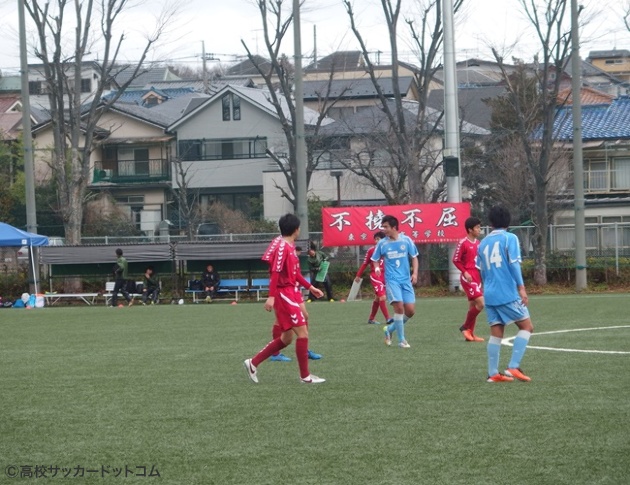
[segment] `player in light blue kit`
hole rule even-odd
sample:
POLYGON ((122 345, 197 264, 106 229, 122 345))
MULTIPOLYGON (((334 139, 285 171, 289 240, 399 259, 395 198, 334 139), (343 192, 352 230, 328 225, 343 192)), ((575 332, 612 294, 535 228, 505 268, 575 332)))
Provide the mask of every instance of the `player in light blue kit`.
POLYGON ((528 383, 531 379, 520 370, 521 360, 525 352, 533 327, 527 307, 528 301, 521 270, 521 256, 518 238, 514 234, 507 232, 511 217, 509 211, 501 206, 493 206, 489 212, 489 218, 493 231, 481 241, 478 252, 478 264, 483 282, 487 315, 491 336, 487 345, 488 363, 488 382, 508 382, 517 379, 528 383), (511 359, 504 374, 499 373, 498 369, 501 345, 505 326, 514 322, 520 330, 514 341, 511 359))
POLYGON ((415 294, 413 286, 417 283, 418 269, 418 251, 413 241, 407 236, 398 232, 399 223, 396 217, 389 215, 382 217, 382 229, 387 237, 380 240, 375 249, 372 258, 375 274, 380 275, 379 259, 383 258, 387 297, 394 310, 393 323, 384 328, 385 338, 385 343, 391 346, 391 335, 394 331, 398 331, 399 347, 404 348, 411 348, 404 335, 404 323, 415 314, 415 294), (409 262, 410 257, 412 266, 411 273, 409 262))

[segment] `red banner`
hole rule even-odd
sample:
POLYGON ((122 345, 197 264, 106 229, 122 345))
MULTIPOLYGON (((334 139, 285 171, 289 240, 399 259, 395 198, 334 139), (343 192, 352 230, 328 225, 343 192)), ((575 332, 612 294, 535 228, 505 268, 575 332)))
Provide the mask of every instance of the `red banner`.
POLYGON ((437 203, 435 204, 415 204, 391 206, 356 207, 322 208, 323 245, 328 247, 337 246, 362 245, 373 245, 373 234, 381 229, 381 220, 386 215, 393 215, 399 220, 399 231, 407 235, 417 243, 445 243, 456 242, 466 236, 464 222, 470 215, 470 203, 437 203))

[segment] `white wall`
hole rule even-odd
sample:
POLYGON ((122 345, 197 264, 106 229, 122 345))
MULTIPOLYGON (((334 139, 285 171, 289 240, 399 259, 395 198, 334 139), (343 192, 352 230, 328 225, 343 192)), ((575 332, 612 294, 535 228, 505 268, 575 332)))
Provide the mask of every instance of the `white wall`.
MULTIPOLYGON (((264 207, 264 215, 266 219, 276 220, 288 212, 293 212, 293 208, 286 198, 281 197, 281 191, 275 187, 276 183, 288 191, 285 176, 279 172, 265 172, 263 179, 264 207)), ((343 174, 340 179, 340 192, 342 203, 346 201, 379 200, 384 198, 382 194, 370 186, 366 185, 366 181, 347 170, 341 170, 343 174)), ((337 201, 337 178, 330 175, 331 170, 320 170, 313 173, 308 190, 308 197, 318 197, 322 200, 337 201)))
MULTIPOLYGON (((255 106, 249 103, 247 99, 241 98, 241 120, 223 121, 221 99, 217 98, 213 103, 195 116, 181 125, 177 127, 177 140, 207 139, 205 140, 219 139, 267 137, 267 147, 286 152, 286 141, 277 118, 255 106)), ((205 188, 259 186, 263 185, 263 170, 268 169, 272 163, 269 158, 259 158, 255 159, 210 160, 183 162, 183 168, 188 170, 188 176, 191 188, 205 188)), ((173 173, 173 186, 177 188, 177 182, 173 173)))

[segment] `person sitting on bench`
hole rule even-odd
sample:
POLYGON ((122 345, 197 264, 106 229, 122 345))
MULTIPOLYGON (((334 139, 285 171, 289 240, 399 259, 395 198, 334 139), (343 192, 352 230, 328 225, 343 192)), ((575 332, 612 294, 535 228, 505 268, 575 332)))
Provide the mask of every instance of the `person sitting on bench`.
POLYGON ((202 275, 201 281, 202 283, 202 288, 205 294, 205 299, 208 303, 216 296, 219 289, 221 280, 220 276, 214 269, 213 264, 208 264, 205 271, 202 275))
POLYGON ((146 268, 143 278, 142 303, 146 305, 148 299, 152 305, 158 303, 159 295, 160 291, 159 282, 155 276, 153 267, 151 266, 146 268))

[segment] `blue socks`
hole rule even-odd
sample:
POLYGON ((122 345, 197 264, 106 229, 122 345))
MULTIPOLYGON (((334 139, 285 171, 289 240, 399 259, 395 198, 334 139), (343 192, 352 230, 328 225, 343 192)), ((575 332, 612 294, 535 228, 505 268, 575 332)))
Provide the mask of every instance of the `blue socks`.
POLYGON ((500 355, 501 341, 502 339, 497 337, 491 336, 488 341, 487 347, 488 363, 488 376, 492 376, 498 373, 498 367, 500 355))
POLYGON ((404 330, 404 319, 402 314, 394 314, 394 318, 393 316, 394 321, 392 325, 393 325, 398 333, 398 338, 399 342, 401 342, 405 341, 404 330))
POLYGON ((525 353, 527 345, 531 335, 531 332, 523 330, 520 330, 517 334, 513 344, 513 347, 511 359, 509 363, 508 368, 519 368, 522 359, 525 353))

